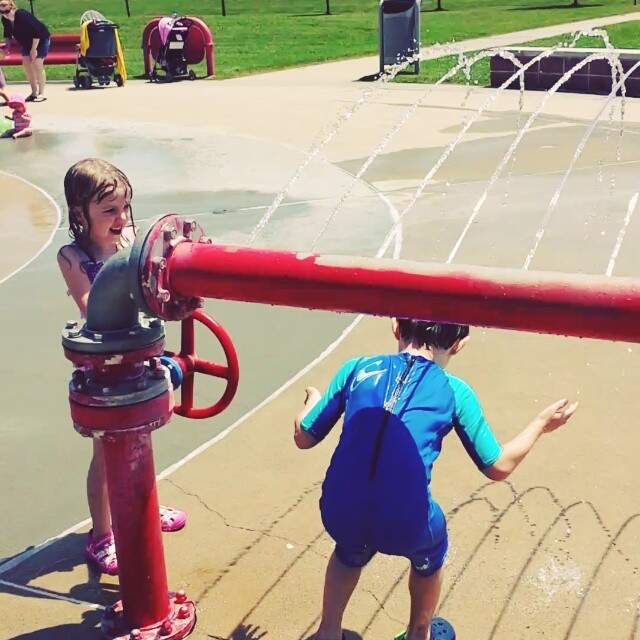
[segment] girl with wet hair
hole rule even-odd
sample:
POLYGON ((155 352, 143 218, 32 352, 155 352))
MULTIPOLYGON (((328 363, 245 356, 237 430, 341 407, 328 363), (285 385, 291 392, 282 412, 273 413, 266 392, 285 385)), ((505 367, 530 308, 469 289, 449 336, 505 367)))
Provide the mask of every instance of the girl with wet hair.
POLYGON ((84 258, 80 263, 80 269, 89 277, 90 285, 105 261, 101 257, 108 258, 119 249, 131 244, 135 235, 135 229, 131 205, 133 190, 129 180, 123 172, 111 164, 101 159, 91 158, 75 163, 67 172, 64 179, 64 191, 69 213, 69 234, 73 242, 60 250, 60 255, 66 259, 69 250, 82 252, 84 258), (105 228, 105 222, 110 223, 109 215, 98 215, 103 211, 111 213, 113 201, 127 208, 126 224, 122 226, 119 222, 113 227, 105 228), (106 252, 106 256, 98 255, 106 252), (94 229, 94 224, 100 228, 94 229))
MULTIPOLYGON (((72 242, 62 247, 57 256, 58 265, 68 287, 68 291, 76 303, 82 317, 86 317, 89 292, 96 276, 107 260, 119 251, 131 245, 135 237, 131 205, 133 191, 130 181, 122 171, 104 160, 89 158, 74 164, 67 172, 64 179, 64 188, 69 214, 69 232, 72 242)), ((118 574, 118 565, 112 528, 101 439, 93 438, 93 454, 87 477, 87 497, 92 523, 85 549, 86 558, 97 566, 102 572, 112 575, 118 574)), ((163 531, 176 531, 185 526, 187 517, 183 511, 160 506, 160 518, 163 531)))

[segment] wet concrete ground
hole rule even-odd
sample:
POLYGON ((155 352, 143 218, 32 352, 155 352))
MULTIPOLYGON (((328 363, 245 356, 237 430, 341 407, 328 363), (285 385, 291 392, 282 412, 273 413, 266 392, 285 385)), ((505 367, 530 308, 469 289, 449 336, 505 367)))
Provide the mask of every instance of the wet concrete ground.
MULTIPOLYGON (((275 190, 298 165, 300 154, 259 142, 186 132, 183 137, 158 139, 138 125, 135 132, 102 128, 83 135, 57 124, 58 131, 43 133, 28 141, 13 159, 14 172, 50 193, 62 209, 64 218, 50 247, 29 266, 4 284, 5 311, 13 301, 17 312, 0 314, 0 334, 6 351, 17 341, 22 345, 20 356, 10 360, 0 373, 0 387, 13 390, 5 399, 2 426, 2 450, 12 453, 1 466, 0 483, 9 490, 2 498, 5 508, 17 514, 3 528, 0 556, 13 556, 37 540, 42 541, 84 518, 86 507, 82 486, 89 443, 75 434, 68 421, 66 391, 70 370, 62 352, 59 337, 66 320, 78 314, 68 298, 54 258, 58 248, 69 241, 61 184, 65 170, 78 159, 95 155, 109 160, 125 171, 134 186, 134 216, 145 230, 150 219, 169 212, 192 216, 216 242, 244 244, 274 198, 275 190), (280 164, 268 173, 258 159, 268 155, 280 164)), ((155 436, 158 471, 174 463, 255 406, 316 356, 353 319, 347 316, 263 307, 248 315, 233 303, 217 302, 206 306, 230 331, 237 345, 243 373, 238 401, 223 416, 203 423, 175 419, 173 425, 155 436)), ((311 177, 296 188, 269 222, 256 245, 310 250, 329 210, 348 183, 347 173, 320 161, 311 169, 311 177)), ((391 224, 390 210, 369 186, 361 185, 333 228, 320 241, 318 249, 336 253, 375 254, 391 224)), ((10 206, 2 215, 16 217, 16 224, 7 224, 2 234, 6 274, 21 265, 27 255, 42 245, 56 219, 54 206, 42 209, 43 195, 23 183, 4 177, 10 206)), ((204 380, 199 387, 201 402, 219 391, 215 382, 204 380)), ((177 327, 169 326, 170 347, 177 348, 177 327)), ((211 351, 204 332, 199 335, 203 355, 211 351)))
MULTIPOLYGON (((549 402, 565 395, 582 403, 577 415, 563 431, 544 438, 509 483, 486 484, 452 436, 434 472, 434 493, 448 515, 451 543, 441 614, 454 622, 459 638, 515 639, 537 637, 574 639, 639 638, 640 540, 635 468, 639 442, 636 426, 637 346, 476 328, 470 345, 451 365, 474 386, 500 439, 508 439, 549 402)), ((328 358, 226 438, 171 475, 160 484, 161 499, 188 508, 191 520, 185 531, 165 538, 171 588, 186 588, 199 604, 195 638, 305 638, 314 630, 320 605, 321 578, 331 545, 320 524, 316 499, 336 435, 312 452, 297 452, 291 442, 291 423, 306 384, 324 385, 346 357, 393 348, 386 320, 368 318, 328 358)), ((403 258, 446 262, 470 217, 478 210, 453 262, 522 268, 545 219, 549 218, 531 269, 605 273, 623 228, 626 233, 612 273, 637 278, 639 224, 628 208, 638 190, 637 102, 629 101, 621 136, 616 115, 593 132, 556 202, 553 197, 600 101, 592 98, 561 95, 524 139, 490 190, 491 175, 542 95, 527 95, 523 114, 516 113, 513 94, 496 103, 450 157, 403 220, 403 258)), ((86 444, 68 426, 65 386, 69 369, 60 355, 57 336, 71 308, 52 264, 60 233, 51 248, 3 287, 4 298, 25 306, 21 326, 4 313, 0 329, 10 353, 18 343, 28 345, 8 365, 2 387, 12 389, 5 414, 2 452, 8 451, 2 501, 19 506, 6 553, 41 540, 34 532, 58 531, 84 512, 82 489, 86 444)), ((239 210, 267 204, 286 182, 302 153, 265 142, 280 135, 266 126, 257 142, 254 118, 238 124, 229 114, 247 89, 244 83, 229 84, 226 100, 214 83, 216 121, 231 129, 250 128, 252 139, 221 136, 218 125, 197 137, 209 154, 180 171, 180 183, 167 185, 166 172, 190 161, 194 140, 168 145, 173 162, 152 172, 123 150, 133 146, 129 124, 113 123, 109 142, 89 136, 89 142, 59 134, 70 129, 62 116, 50 115, 53 134, 42 143, 60 149, 66 165, 91 148, 130 164, 139 220, 170 204, 198 217, 212 237, 243 242, 265 209, 239 210), (234 164, 233 147, 242 151, 234 164)), ((233 421, 313 357, 346 325, 346 317, 208 302, 208 306, 229 329, 241 353, 243 386, 232 409, 208 424, 174 422, 155 436, 158 469, 233 421)), ((323 251, 369 252, 389 228, 389 209, 371 189, 380 190, 399 214, 414 198, 415 189, 488 92, 443 88, 362 177, 373 186, 359 185, 323 251)), ((11 583, 0 590, 0 611, 7 611, 6 637, 27 640, 93 638, 100 616, 88 603, 106 604, 116 599, 115 581, 88 574, 82 560, 82 533, 74 533, 0 578, 11 583), (21 584, 36 589, 34 594, 17 589, 21 584), (36 616, 46 603, 46 622, 36 616), (52 603, 51 594, 67 599, 52 603)), ((348 124, 296 188, 261 242, 282 246, 308 243, 349 183, 352 174, 419 93, 414 87, 391 88, 348 124)), ((351 638, 389 638, 402 629, 407 617, 406 562, 377 557, 368 568, 345 619, 351 638)), ((309 88, 308 109, 302 112, 287 91, 271 109, 305 114, 308 129, 332 122, 355 89, 340 87, 337 97, 314 109, 319 94, 309 88)), ((59 194, 60 176, 34 157, 15 169, 59 194)), ((163 142, 157 133, 139 145, 155 158, 163 142)), ((311 144, 308 131, 298 146, 311 144)))

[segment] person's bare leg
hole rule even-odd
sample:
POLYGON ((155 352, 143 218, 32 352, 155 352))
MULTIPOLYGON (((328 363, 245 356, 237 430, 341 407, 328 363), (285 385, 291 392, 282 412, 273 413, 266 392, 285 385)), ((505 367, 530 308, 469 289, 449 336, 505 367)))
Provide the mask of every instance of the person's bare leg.
POLYGON ((37 88, 37 92, 33 95, 42 96, 44 95, 46 83, 46 74, 44 64, 44 59, 40 58, 36 58, 33 62, 34 78, 37 88))
POLYGON ((348 567, 338 560, 334 551, 330 558, 326 572, 324 590, 322 618, 313 640, 342 640, 342 620, 347 605, 361 575, 362 568, 356 568, 348 567))
POLYGON ((88 503, 93 529, 93 537, 98 538, 111 531, 111 517, 108 496, 106 473, 103 456, 102 443, 99 438, 93 438, 93 454, 87 477, 87 495, 88 503))
POLYGON ((416 573, 412 567, 409 578, 409 589, 411 601, 410 618, 407 633, 406 640, 428 640, 430 628, 440 596, 443 577, 443 572, 442 568, 429 577, 423 577, 416 573))
POLYGON ((31 136, 33 132, 31 128, 27 128, 13 134, 13 138, 16 139, 27 137, 31 136))
POLYGON ((38 92, 34 67, 32 59, 28 56, 23 56, 22 59, 23 67, 25 71, 26 78, 31 88, 31 95, 38 96, 37 90, 38 92))

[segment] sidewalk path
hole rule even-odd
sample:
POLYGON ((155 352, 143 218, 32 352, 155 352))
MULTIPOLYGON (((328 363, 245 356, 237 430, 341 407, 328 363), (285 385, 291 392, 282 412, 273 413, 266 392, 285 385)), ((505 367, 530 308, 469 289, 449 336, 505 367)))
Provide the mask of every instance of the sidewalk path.
MULTIPOLYGON (((640 20, 640 11, 621 15, 616 15, 530 29, 497 35, 464 40, 457 43, 432 46, 421 48, 422 59, 432 59, 448 54, 520 45, 531 41, 579 31, 604 27, 609 25, 640 20)), ((258 86, 275 82, 280 85, 293 84, 298 85, 331 85, 354 81, 379 72, 379 56, 364 57, 266 73, 233 79, 226 82, 258 86)))

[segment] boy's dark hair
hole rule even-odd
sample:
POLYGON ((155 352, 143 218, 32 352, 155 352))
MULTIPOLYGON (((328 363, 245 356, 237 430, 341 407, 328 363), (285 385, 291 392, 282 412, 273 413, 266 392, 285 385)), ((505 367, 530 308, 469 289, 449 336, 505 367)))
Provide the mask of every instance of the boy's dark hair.
POLYGON ((469 335, 469 326, 460 324, 431 322, 429 321, 400 318, 398 320, 400 335, 405 342, 418 348, 423 347, 432 347, 445 350, 452 347, 456 340, 464 338, 469 335))

